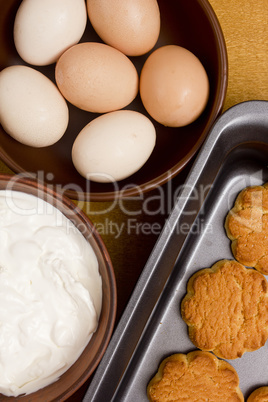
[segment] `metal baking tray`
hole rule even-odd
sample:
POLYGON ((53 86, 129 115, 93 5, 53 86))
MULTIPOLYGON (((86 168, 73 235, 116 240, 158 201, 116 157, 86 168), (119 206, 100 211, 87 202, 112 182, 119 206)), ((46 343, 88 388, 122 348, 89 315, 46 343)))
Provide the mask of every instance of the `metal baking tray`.
MULTIPOLYGON (((174 353, 187 353, 197 349, 189 339, 186 325, 180 316, 180 303, 186 292, 186 284, 191 275, 199 269, 210 267, 220 259, 233 259, 230 242, 225 233, 224 222, 226 216, 240 190, 249 185, 262 184, 268 180, 268 101, 248 101, 234 106, 228 110, 216 121, 193 166, 170 215, 143 270, 128 304, 116 329, 105 354, 94 376, 83 401, 98 402, 108 401, 147 402, 146 388, 149 381, 156 372, 161 361, 166 357, 174 353)), ((240 380, 240 387, 246 398, 251 391, 260 385, 268 385, 268 342, 260 349, 253 352, 246 352, 241 358, 228 361, 237 370, 240 380)))

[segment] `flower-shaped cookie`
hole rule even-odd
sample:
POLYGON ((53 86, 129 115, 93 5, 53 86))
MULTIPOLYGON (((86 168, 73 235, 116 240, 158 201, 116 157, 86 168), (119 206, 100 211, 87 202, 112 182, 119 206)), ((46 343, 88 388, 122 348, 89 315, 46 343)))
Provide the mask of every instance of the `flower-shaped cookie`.
POLYGON ((208 269, 203 269, 195 273, 188 282, 187 293, 181 304, 181 312, 183 320, 187 323, 190 339, 200 350, 211 351, 220 358, 233 359, 240 357, 247 351, 254 351, 263 346, 268 338, 268 284, 266 278, 260 273, 253 269, 246 268, 235 260, 221 260, 208 269))
POLYGON ((239 379, 237 373, 233 367, 225 361, 219 359, 208 352, 194 351, 187 354, 175 354, 166 358, 160 365, 157 373, 152 379, 148 385, 147 390, 147 395, 150 402, 180 402, 187 401, 196 402, 200 401, 221 402, 240 402, 245 400, 239 386, 239 379))
POLYGON ((235 258, 241 263, 247 266, 252 267, 265 274, 268 275, 268 182, 262 186, 256 186, 248 187, 241 191, 236 200, 234 206, 229 212, 226 218, 225 227, 227 235, 232 242, 232 251, 235 258))
POLYGON ((247 402, 267 402, 268 400, 268 386, 263 386, 265 387, 261 387, 253 391, 250 395, 247 400, 247 402))

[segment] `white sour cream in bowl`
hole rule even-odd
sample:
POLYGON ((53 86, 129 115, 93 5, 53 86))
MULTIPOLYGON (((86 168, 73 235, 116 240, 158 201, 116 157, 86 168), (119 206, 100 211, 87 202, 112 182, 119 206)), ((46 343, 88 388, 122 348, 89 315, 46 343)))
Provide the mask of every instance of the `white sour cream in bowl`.
POLYGON ((99 270, 98 261, 92 247, 72 222, 60 210, 38 197, 18 191, 0 190, 0 393, 7 396, 16 396, 31 393, 56 381, 80 356, 97 328, 102 306, 102 280, 99 270))

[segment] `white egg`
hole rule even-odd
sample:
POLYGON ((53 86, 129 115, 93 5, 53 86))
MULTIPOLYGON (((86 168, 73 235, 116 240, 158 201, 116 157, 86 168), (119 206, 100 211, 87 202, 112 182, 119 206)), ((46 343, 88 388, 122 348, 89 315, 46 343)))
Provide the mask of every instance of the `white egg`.
POLYGON ((64 134, 68 125, 69 119, 69 112, 67 104, 65 100, 54 83, 44 75, 38 71, 30 67, 19 65, 15 65, 6 68, 0 72, 0 122, 5 131, 18 141, 24 144, 36 147, 42 147, 51 145, 58 141, 64 134))
POLYGON ((87 13, 85 0, 23 0, 16 14, 14 25, 14 40, 17 51, 23 60, 33 65, 47 65, 55 62, 63 52, 73 45, 79 42, 85 30, 87 19, 87 13))
POLYGON ((153 123, 144 115, 138 112, 129 110, 120 110, 101 115, 84 127, 78 135, 73 145, 72 152, 72 158, 75 167, 80 174, 87 179, 98 182, 113 182, 125 179, 140 169, 149 158, 154 148, 156 139, 156 132, 153 123))

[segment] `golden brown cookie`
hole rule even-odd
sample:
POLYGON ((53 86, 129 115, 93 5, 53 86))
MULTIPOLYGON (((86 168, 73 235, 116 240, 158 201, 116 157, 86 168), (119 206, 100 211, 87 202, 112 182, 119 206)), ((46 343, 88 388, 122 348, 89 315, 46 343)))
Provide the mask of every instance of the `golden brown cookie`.
POLYGON ((261 387, 253 391, 250 395, 247 400, 247 402, 268 402, 268 386, 263 386, 265 387, 261 387))
POLYGON ((235 402, 244 401, 243 395, 239 387, 239 378, 234 368, 227 362, 219 359, 209 352, 195 351, 186 354, 175 354, 162 361, 156 374, 149 383, 147 387, 147 395, 150 402, 179 402, 186 401, 195 402, 199 401, 220 402, 235 402))
POLYGON ((241 263, 249 267, 253 267, 264 274, 268 275, 268 182, 262 186, 256 186, 248 187, 239 193, 234 206, 229 212, 226 218, 225 227, 227 235, 232 242, 232 251, 235 258, 241 263))
POLYGON ((188 326, 189 336, 192 342, 201 350, 212 351, 219 357, 233 359, 240 357, 247 351, 254 351, 263 346, 268 338, 268 284, 266 278, 254 269, 246 268, 235 260, 221 260, 208 269, 203 269, 195 273, 190 279, 187 286, 187 293, 181 304, 181 316, 188 326))

